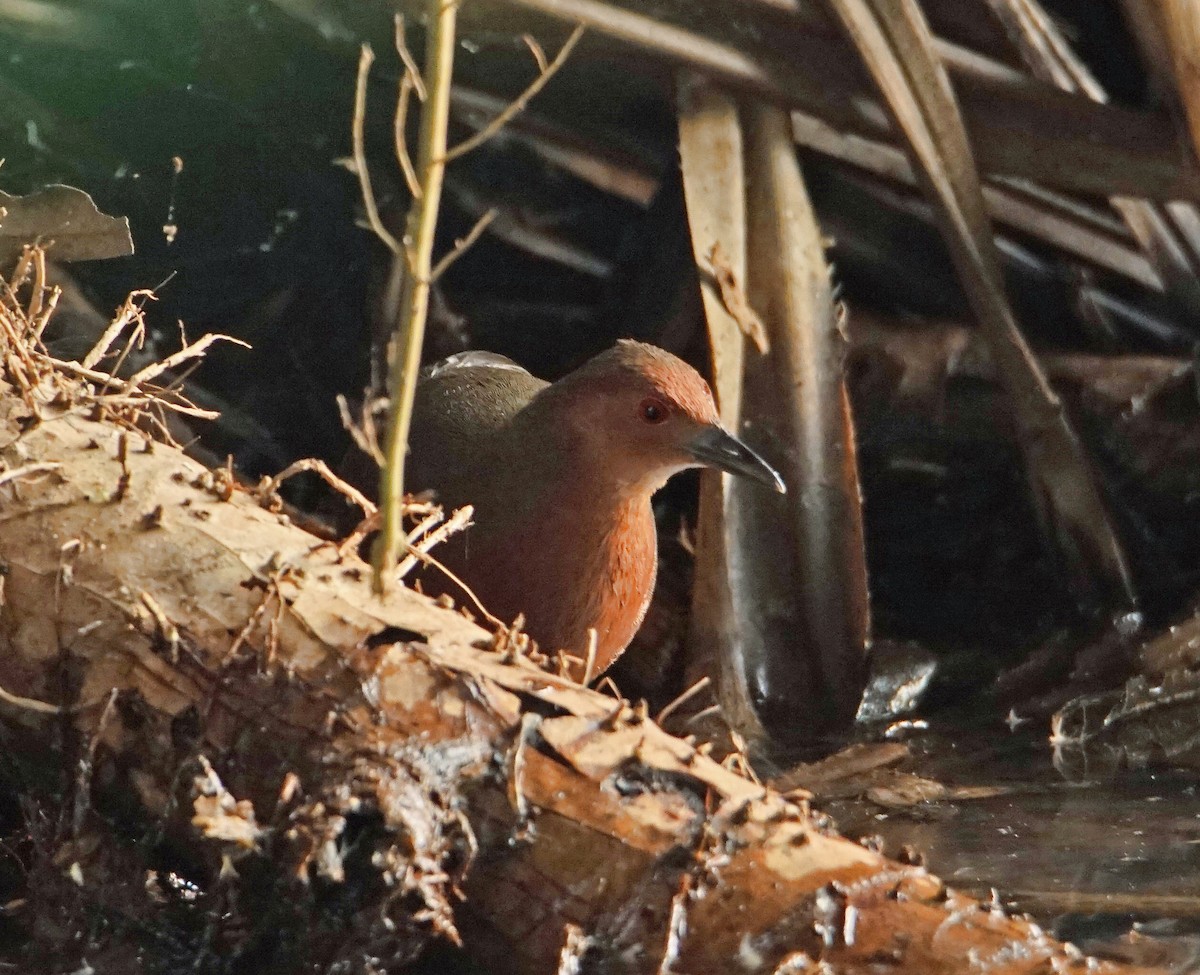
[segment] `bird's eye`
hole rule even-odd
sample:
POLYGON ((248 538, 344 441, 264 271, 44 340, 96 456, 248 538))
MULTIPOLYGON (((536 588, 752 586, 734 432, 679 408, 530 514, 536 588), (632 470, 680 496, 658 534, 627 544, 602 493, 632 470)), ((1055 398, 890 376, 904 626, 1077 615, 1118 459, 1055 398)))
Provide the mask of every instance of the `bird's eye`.
POLYGON ((640 403, 639 412, 641 417, 646 423, 657 424, 666 420, 669 412, 667 405, 659 399, 649 396, 640 403))

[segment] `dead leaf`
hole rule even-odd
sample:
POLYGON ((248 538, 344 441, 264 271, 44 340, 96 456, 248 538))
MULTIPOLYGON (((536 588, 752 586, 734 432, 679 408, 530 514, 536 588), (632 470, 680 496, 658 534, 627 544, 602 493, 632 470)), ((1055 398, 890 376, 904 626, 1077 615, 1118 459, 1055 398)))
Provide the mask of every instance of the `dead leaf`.
POLYGON ((982 785, 976 786, 958 786, 948 785, 933 779, 905 772, 893 772, 881 783, 868 789, 865 794, 870 801, 890 809, 903 809, 928 803, 944 801, 980 801, 1010 794, 1014 791, 1011 787, 982 785))
POLYGON ((134 250, 127 217, 112 217, 101 213, 90 196, 81 190, 65 185, 55 184, 21 198, 0 192, 0 264, 7 264, 19 256, 25 246, 39 242, 46 244, 48 255, 56 261, 93 260, 133 255, 134 250))
MULTIPOLYGON (((768 438, 748 440, 774 462, 792 492, 771 510, 761 491, 743 507, 745 532, 752 516, 760 519, 758 558, 779 560, 760 571, 761 584, 790 564, 794 573, 784 582, 796 595, 772 608, 772 619, 781 620, 781 605, 793 609, 796 630, 804 634, 807 662, 801 662, 780 631, 770 655, 761 660, 760 694, 803 707, 810 734, 817 728, 848 728, 854 720, 866 680, 865 655, 871 625, 855 438, 845 380, 845 333, 821 233, 794 146, 790 116, 776 106, 757 101, 744 107, 749 225, 748 294, 766 316, 774 348, 769 360, 758 356, 747 360, 744 400, 747 412, 775 432, 768 438), (770 541, 789 522, 786 544, 770 541), (750 516, 749 502, 760 510, 750 516)), ((732 492, 750 495, 743 485, 733 485, 732 492)), ((794 733, 783 721, 775 733, 794 733)))
POLYGON ((765 326, 761 318, 752 308, 727 256, 718 242, 714 242, 707 256, 710 270, 717 285, 722 303, 727 311, 736 322, 743 334, 754 343, 759 353, 764 355, 770 351, 770 345, 765 326))
MULTIPOLYGON (((1189 317, 1194 318, 1200 313, 1200 266, 1187 227, 1196 221, 1197 213, 1190 203, 1179 201, 1170 208, 1147 200, 1116 196, 1109 202, 1122 217, 1160 279, 1158 287, 1169 292, 1189 317)), ((1109 101, 1105 90, 1073 48, 1065 33, 1037 0, 988 0, 989 6, 1006 31, 1034 76, 1071 93, 1081 93, 1100 104, 1109 101)), ((1190 89, 1180 89, 1186 97, 1190 89)))
POLYGON ((194 778, 194 788, 197 794, 194 800, 192 825, 199 829, 204 837, 232 843, 246 849, 255 849, 263 832, 256 822, 253 804, 247 800, 237 800, 226 788, 218 775, 206 758, 200 756, 203 773, 194 778))

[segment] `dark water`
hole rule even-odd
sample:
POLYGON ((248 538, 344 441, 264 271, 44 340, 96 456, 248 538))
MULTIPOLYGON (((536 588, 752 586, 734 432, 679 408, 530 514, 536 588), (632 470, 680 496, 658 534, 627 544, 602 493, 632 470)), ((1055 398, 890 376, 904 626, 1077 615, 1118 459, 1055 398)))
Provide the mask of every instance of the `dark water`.
POLYGON ((1200 922, 1200 774, 1183 770, 1128 772, 1106 780, 1067 781, 1055 770, 1048 738, 1000 727, 983 731, 934 732, 912 742, 915 756, 902 766, 951 788, 995 787, 999 794, 977 799, 949 798, 920 803, 907 808, 891 808, 865 797, 816 802, 850 837, 881 837, 886 852, 894 855, 906 846, 924 858, 928 867, 953 887, 1032 916, 1045 927, 1092 950, 1123 957, 1136 948, 1179 972, 1199 970, 1200 922))

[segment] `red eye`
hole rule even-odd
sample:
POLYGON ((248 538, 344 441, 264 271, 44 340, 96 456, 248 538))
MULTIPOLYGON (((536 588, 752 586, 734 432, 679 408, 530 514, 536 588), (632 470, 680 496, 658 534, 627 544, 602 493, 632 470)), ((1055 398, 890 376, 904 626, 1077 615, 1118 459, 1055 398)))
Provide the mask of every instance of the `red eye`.
POLYGON ((659 424, 667 419, 669 408, 663 401, 653 397, 648 397, 640 403, 639 411, 641 418, 646 422, 652 424, 659 424))

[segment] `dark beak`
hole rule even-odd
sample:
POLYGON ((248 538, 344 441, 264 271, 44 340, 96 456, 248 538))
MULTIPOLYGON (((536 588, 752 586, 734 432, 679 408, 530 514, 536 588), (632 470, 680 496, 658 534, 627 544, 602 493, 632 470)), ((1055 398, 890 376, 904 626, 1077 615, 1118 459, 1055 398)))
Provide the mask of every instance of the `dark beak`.
POLYGON ((786 486, 779 474, 754 451, 720 427, 712 426, 704 429, 691 440, 687 447, 688 453, 700 464, 718 469, 736 475, 752 478, 782 494, 786 492, 786 486))

